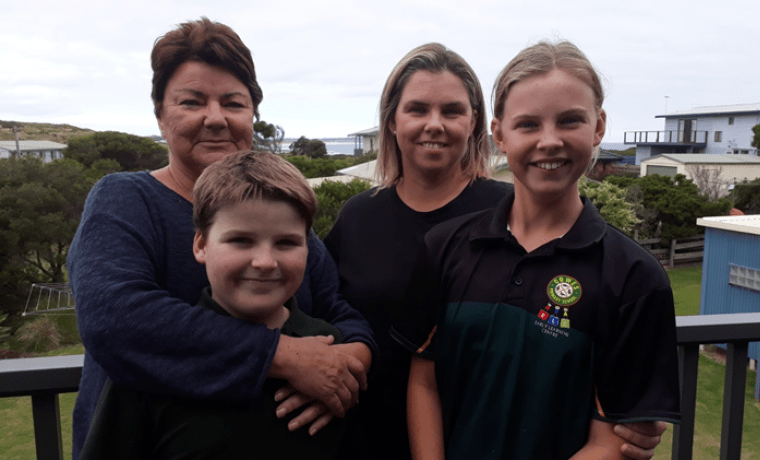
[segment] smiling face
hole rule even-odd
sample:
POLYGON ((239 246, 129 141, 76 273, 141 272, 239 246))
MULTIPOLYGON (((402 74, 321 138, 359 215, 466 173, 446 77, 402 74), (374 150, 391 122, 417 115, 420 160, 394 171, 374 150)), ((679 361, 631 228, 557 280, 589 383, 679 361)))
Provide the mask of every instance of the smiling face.
POLYGON ((262 199, 245 201, 224 207, 217 212, 210 227, 204 235, 197 231, 194 241, 193 251, 198 262, 205 264, 211 287, 213 300, 234 317, 265 324, 271 328, 280 327, 288 315, 283 303, 296 293, 303 278, 308 252, 306 225, 305 221, 293 206, 283 201, 262 199))
POLYGON ((468 146, 468 140, 474 129, 475 119, 466 88, 460 79, 451 72, 434 73, 426 71, 417 71, 409 79, 402 92, 398 107, 390 126, 391 130, 396 132, 396 138, 401 154, 401 163, 404 176, 461 172, 461 160, 468 146))
POLYGON ((561 70, 556 69, 545 74, 535 75, 513 85, 508 94, 501 119, 493 119, 492 128, 495 143, 502 152, 506 153, 510 168, 514 175, 516 193, 525 193, 544 202, 578 199, 577 181, 589 166, 594 148, 599 145, 604 133, 606 116, 603 110, 596 108, 594 94, 591 88, 581 80, 561 70))
POLYGON ((248 88, 231 73, 221 68, 194 61, 188 61, 179 66, 168 82, 158 118, 159 126, 170 148, 170 164, 192 179, 196 179, 206 166, 231 153, 251 148, 253 137, 253 119, 254 109, 248 88))

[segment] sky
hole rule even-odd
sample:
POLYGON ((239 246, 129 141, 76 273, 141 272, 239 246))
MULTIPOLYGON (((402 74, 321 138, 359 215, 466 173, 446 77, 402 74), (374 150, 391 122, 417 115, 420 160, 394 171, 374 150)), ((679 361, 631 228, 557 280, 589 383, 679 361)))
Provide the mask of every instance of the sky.
POLYGON ((0 24, 0 120, 70 124, 99 131, 118 131, 145 136, 159 134, 150 97, 151 85, 150 53, 155 40, 182 22, 205 17, 231 26, 251 50, 264 98, 260 108, 262 120, 282 126, 286 137, 337 138, 378 125, 378 101, 385 81, 393 66, 411 49, 426 42, 439 42, 463 56, 478 74, 488 103, 495 76, 519 50, 540 40, 570 40, 583 51, 603 76, 606 92, 607 131, 603 142, 622 142, 626 131, 664 130, 664 120, 654 116, 696 107, 760 102, 760 60, 758 54, 760 3, 756 0, 729 0, 706 2, 701 0, 575 1, 442 0, 196 1, 131 0, 117 3, 101 0, 3 1, 0 24))

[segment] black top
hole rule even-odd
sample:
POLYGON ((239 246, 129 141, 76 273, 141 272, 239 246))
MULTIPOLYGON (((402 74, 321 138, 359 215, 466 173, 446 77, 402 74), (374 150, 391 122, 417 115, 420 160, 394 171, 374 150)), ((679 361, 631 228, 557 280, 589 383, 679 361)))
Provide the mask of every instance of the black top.
MULTIPOLYGON (((253 405, 226 404, 215 401, 190 399, 135 390, 115 384, 109 379, 104 387, 93 422, 84 445, 80 459, 296 459, 334 459, 338 457, 347 421, 352 417, 351 413, 344 419, 335 419, 314 436, 309 436, 305 426, 294 432, 288 431, 287 424, 296 414, 292 414, 282 419, 276 418, 274 395, 286 382, 278 379, 267 379, 260 398, 253 405)), ((290 316, 281 329, 281 333, 295 337, 322 335, 334 335, 336 344, 343 340, 340 331, 323 320, 309 317, 298 308, 295 298, 290 298, 285 305, 290 311, 290 316)), ((210 290, 205 288, 198 305, 229 317, 227 312, 212 300, 210 290)), ((192 340, 192 333, 188 330, 188 340, 192 340)), ((221 367, 219 373, 230 371, 221 367)))
POLYGON ((477 180, 468 186, 453 200, 437 210, 426 212, 417 212, 405 205, 398 196, 395 187, 379 190, 373 189, 352 197, 344 206, 334 226, 323 242, 338 265, 341 292, 349 303, 363 314, 371 324, 380 350, 380 357, 373 360, 368 391, 360 397, 359 417, 373 458, 401 460, 410 457, 406 424, 406 388, 410 363, 409 353, 392 339, 388 333, 393 318, 402 311, 404 295, 411 278, 417 252, 423 244, 424 235, 437 224, 459 216, 494 207, 512 188, 511 184, 489 180, 477 180))

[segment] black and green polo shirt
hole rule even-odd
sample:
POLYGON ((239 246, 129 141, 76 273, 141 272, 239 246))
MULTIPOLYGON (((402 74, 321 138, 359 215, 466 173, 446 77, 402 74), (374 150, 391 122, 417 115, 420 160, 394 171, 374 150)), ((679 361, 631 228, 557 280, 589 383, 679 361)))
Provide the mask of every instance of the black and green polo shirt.
POLYGON ((569 233, 527 254, 507 229, 507 217, 514 199, 512 192, 494 209, 448 221, 430 231, 408 298, 408 306, 394 324, 392 335, 413 353, 436 361, 436 375, 442 406, 447 459, 506 459, 527 460, 568 458, 585 444, 591 416, 612 422, 664 420, 676 423, 680 417, 673 297, 665 270, 645 249, 603 221, 590 201, 584 198, 584 209, 569 233))

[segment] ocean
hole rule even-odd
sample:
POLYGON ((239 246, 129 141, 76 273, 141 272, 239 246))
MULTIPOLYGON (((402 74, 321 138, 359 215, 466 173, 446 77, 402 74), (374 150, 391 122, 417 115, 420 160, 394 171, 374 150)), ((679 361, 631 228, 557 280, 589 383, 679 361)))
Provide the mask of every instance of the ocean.
MULTIPOLYGON (((319 139, 325 143, 328 155, 353 155, 355 146, 355 141, 353 137, 344 139, 340 138, 319 139)), ((288 151, 292 142, 293 142, 297 139, 285 139, 283 142, 283 151, 288 151)))
MULTIPOLYGON (((344 140, 341 138, 331 138, 327 139, 320 139, 325 143, 328 155, 353 155, 355 144, 354 138, 347 138, 344 140)), ((622 151, 632 147, 630 145, 622 143, 608 142, 602 142, 601 149, 608 150, 622 151)), ((290 144, 297 139, 285 139, 283 142, 283 150, 286 151, 290 149, 290 144)))

